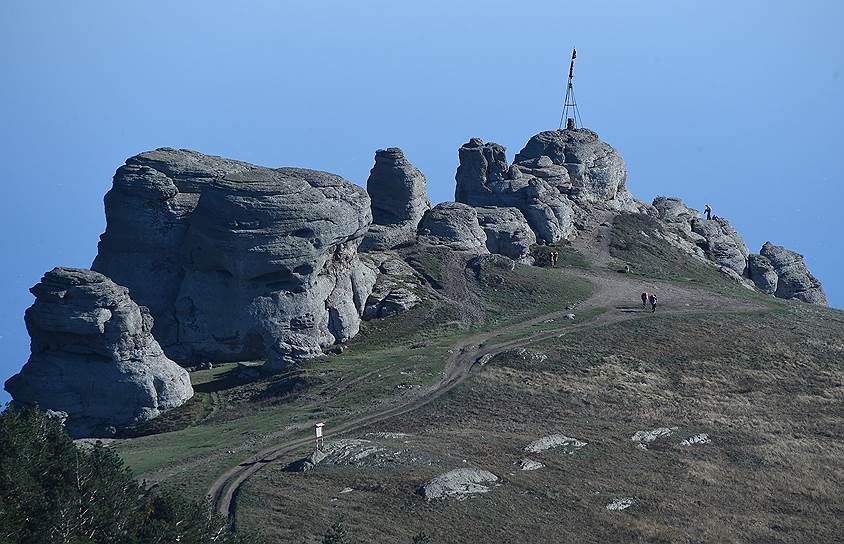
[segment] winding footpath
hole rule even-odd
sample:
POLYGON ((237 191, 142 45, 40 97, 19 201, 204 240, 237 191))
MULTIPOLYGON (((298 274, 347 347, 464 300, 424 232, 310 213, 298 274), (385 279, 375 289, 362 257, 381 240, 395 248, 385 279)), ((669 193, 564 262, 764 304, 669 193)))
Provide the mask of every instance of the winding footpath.
MULTIPOLYGON (((568 273, 585 278, 593 284, 594 290, 590 297, 577 305, 577 313, 602 307, 608 310, 588 322, 571 324, 555 330, 545 330, 511 340, 496 343, 494 338, 525 330, 534 325, 562 318, 569 310, 548 313, 524 322, 469 336, 458 342, 453 348, 441 378, 414 398, 397 405, 334 425, 324 436, 328 438, 358 431, 370 425, 419 409, 444 395, 466 380, 474 366, 483 364, 494 356, 505 351, 591 328, 602 327, 610 324, 647 316, 636 303, 640 291, 659 292, 661 301, 668 301, 667 307, 659 310, 660 315, 741 310, 756 307, 752 302, 736 300, 705 291, 654 280, 646 280, 608 271, 576 271, 568 269, 568 273)), ((244 482, 264 467, 296 452, 303 454, 313 445, 313 438, 308 436, 277 443, 263 450, 219 476, 208 491, 208 498, 216 512, 229 517, 234 522, 235 499, 244 482)))

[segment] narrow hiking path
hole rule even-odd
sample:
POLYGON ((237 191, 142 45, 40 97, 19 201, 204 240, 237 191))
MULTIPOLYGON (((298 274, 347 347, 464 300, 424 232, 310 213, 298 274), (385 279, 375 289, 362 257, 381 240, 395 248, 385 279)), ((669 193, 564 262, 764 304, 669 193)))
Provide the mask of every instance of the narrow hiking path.
MULTIPOLYGON (((510 349, 526 346, 552 338, 633 319, 650 317, 650 312, 642 312, 639 295, 642 291, 657 292, 660 298, 659 314, 709 313, 752 309, 759 306, 750 300, 738 300, 700 289, 654 280, 650 280, 605 270, 587 270, 565 269, 567 273, 584 278, 592 283, 594 289, 591 296, 577 305, 574 313, 602 308, 608 310, 583 324, 576 321, 561 328, 547 329, 511 340, 496 342, 495 338, 525 330, 534 325, 562 318, 569 310, 556 311, 538 316, 530 320, 465 337, 454 345, 441 378, 414 398, 397 405, 333 425, 324 435, 329 438, 361 430, 365 427, 423 407, 450 391, 467 379, 476 364, 483 364, 493 356, 510 349)), ((220 475, 210 488, 207 495, 215 511, 231 517, 234 523, 234 505, 237 494, 244 482, 262 468, 295 452, 305 452, 313 443, 313 437, 308 436, 282 441, 266 448, 220 475)), ((608 243, 602 243, 597 252, 605 253, 608 243)), ((608 262, 608 254, 598 262, 608 262)))

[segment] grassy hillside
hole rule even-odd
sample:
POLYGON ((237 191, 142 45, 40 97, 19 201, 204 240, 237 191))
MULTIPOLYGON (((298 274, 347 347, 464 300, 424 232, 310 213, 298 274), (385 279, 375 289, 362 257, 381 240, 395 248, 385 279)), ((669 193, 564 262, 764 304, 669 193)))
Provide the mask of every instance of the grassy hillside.
POLYGON ((269 467, 246 484, 238 511, 239 522, 281 540, 313 542, 320 530, 342 514, 358 542, 407 542, 419 530, 431 535, 434 542, 513 542, 530 535, 530 542, 713 542, 717 541, 776 542, 835 541, 844 509, 841 473, 844 438, 842 359, 844 355, 844 316, 839 312, 792 303, 772 309, 707 315, 655 316, 573 333, 532 346, 527 352, 513 351, 496 357, 459 389, 431 405, 371 430, 409 433, 396 446, 435 457, 435 463, 374 467, 329 466, 301 475, 282 472, 279 465, 269 467), (482 467, 500 476, 502 485, 471 499, 427 502, 412 492, 417 485, 436 474, 460 466, 482 467), (553 433, 562 433, 589 443, 574 456, 552 451, 529 455, 547 466, 537 471, 520 471, 513 463, 527 455, 522 449, 532 440, 553 433), (673 434, 642 449, 630 438, 636 431, 674 427, 673 434), (682 446, 677 443, 699 433, 709 434, 710 444, 682 446), (633 498, 633 506, 620 512, 605 508, 617 498, 633 498))
POLYGON ((160 481, 195 496, 202 496, 216 476, 272 442, 311 433, 312 422, 326 420, 335 423, 412 397, 440 376, 452 346, 470 334, 500 326, 517 324, 507 338, 533 333, 538 327, 519 328, 517 323, 538 315, 561 310, 589 296, 591 284, 582 278, 527 266, 517 266, 514 271, 484 266, 478 274, 464 269, 462 259, 456 273, 448 267, 453 254, 436 253, 410 257, 409 261, 428 277, 459 276, 463 277, 458 301, 447 296, 441 291, 429 290, 424 303, 400 315, 364 323, 360 334, 347 345, 343 353, 306 362, 291 370, 258 379, 238 379, 235 364, 220 365, 211 370, 191 373, 197 395, 188 404, 158 419, 138 433, 170 431, 113 442, 115 447, 134 472, 151 481, 160 481))
POLYGON ((412 411, 345 433, 343 439, 361 439, 378 454, 325 463, 306 473, 284 472, 283 465, 310 453, 307 446, 286 454, 245 480, 235 496, 237 526, 262 531, 270 542, 319 542, 328 527, 341 519, 355 542, 408 542, 421 531, 437 542, 712 542, 716 541, 777 542, 833 541, 844 513, 844 410, 844 315, 839 311, 779 300, 751 292, 648 233, 661 225, 623 214, 613 223, 610 256, 632 266, 632 274, 621 274, 590 263, 570 245, 560 246, 562 268, 516 266, 515 271, 490 263, 466 268, 465 257, 440 249, 407 249, 403 256, 425 280, 425 303, 399 316, 368 322, 342 353, 307 362, 289 371, 256 379, 240 378, 234 364, 192 374, 198 395, 191 403, 155 422, 157 434, 114 442, 124 459, 146 477, 200 498, 216 478, 262 449, 310 435, 312 422, 325 420, 332 427, 414 402, 441 381, 447 362, 465 354, 469 362, 464 382, 412 411), (436 475, 461 466, 491 470, 500 480, 488 492, 468 498, 427 501, 413 492, 419 484, 436 475), (562 434, 588 443, 577 451, 524 452, 527 443, 551 434, 562 434), (661 294, 657 313, 643 312, 637 298, 643 290, 661 294), (664 435, 647 444, 632 439, 635 433, 663 428, 664 435), (545 465, 537 471, 522 471, 517 463, 526 457, 545 465), (704 434, 702 442, 683 446, 682 441, 704 434), (629 506, 621 510, 607 509, 615 503, 629 506))

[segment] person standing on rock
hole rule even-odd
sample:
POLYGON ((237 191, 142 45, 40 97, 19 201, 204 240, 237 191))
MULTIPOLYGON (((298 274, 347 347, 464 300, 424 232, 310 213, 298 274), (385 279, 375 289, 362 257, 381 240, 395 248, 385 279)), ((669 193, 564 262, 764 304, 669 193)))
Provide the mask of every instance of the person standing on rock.
POLYGON ((711 208, 709 204, 706 204, 705 206, 704 213, 706 214, 706 218, 707 220, 711 220, 711 208))
POLYGON ((643 291, 641 295, 642 305, 642 309, 644 310, 646 309, 646 305, 648 301, 648 293, 644 292, 643 291))
POLYGON ((648 296, 648 300, 651 305, 652 311, 652 313, 655 313, 655 311, 657 303, 657 298, 655 294, 651 294, 648 296))

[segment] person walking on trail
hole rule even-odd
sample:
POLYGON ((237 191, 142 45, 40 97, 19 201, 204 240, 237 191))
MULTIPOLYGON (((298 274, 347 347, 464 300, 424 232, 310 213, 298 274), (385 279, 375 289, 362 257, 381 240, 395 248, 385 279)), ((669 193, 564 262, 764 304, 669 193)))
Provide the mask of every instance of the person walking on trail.
POLYGON ((642 305, 642 309, 645 310, 648 299, 648 293, 644 292, 641 295, 642 305))
POLYGON ((704 213, 706 214, 706 218, 707 220, 711 220, 711 214, 712 210, 710 205, 708 204, 705 205, 704 213))
POLYGON ((655 311, 657 303, 657 298, 655 294, 650 294, 648 298, 648 300, 650 304, 652 309, 652 313, 655 313, 655 311))

